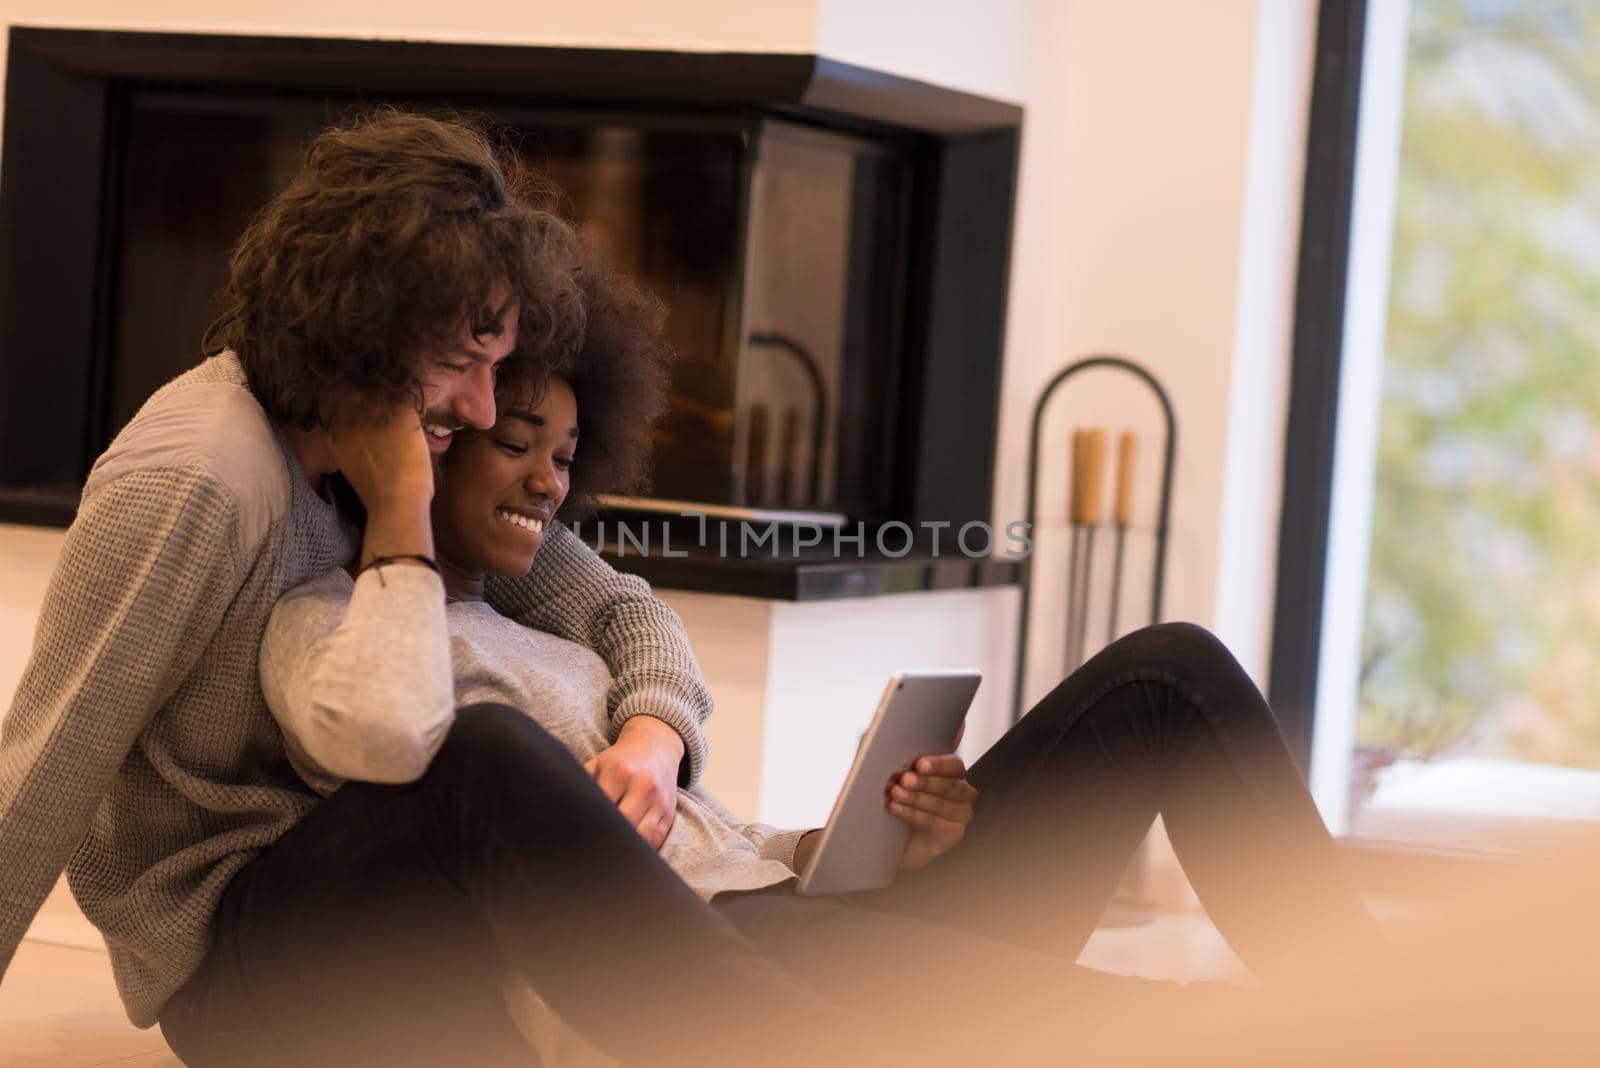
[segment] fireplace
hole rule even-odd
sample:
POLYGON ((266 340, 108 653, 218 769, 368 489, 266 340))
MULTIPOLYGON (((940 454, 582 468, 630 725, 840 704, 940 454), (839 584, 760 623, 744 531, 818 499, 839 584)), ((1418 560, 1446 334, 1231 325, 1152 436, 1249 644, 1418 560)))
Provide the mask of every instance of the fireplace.
POLYGON ((86 468, 155 387, 194 363, 230 245, 247 219, 295 166, 298 148, 314 130, 381 100, 483 113, 514 133, 523 156, 564 190, 567 210, 618 263, 666 299, 678 361, 655 457, 652 499, 611 502, 615 509, 677 508, 680 501, 713 513, 811 514, 871 526, 988 520, 1020 110, 1010 105, 802 55, 706 54, 13 28, 9 51, 0 216, 0 521, 69 523, 86 468))

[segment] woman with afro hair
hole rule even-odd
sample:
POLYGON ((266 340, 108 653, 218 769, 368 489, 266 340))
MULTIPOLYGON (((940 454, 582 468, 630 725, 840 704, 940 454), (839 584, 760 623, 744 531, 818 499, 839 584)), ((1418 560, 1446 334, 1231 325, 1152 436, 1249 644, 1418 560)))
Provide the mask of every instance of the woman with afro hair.
MULTIPOLYGON (((603 494, 639 489, 669 370, 661 305, 628 281, 591 262, 582 273, 588 337, 576 359, 541 381, 504 381, 494 428, 461 436, 441 463, 431 506, 432 551, 310 581, 279 602, 261 649, 263 687, 299 774, 326 800, 294 830, 296 848, 247 868, 258 929, 241 933, 229 975, 212 976, 202 1025, 173 1040, 190 1064, 246 1063, 263 1048, 302 1064, 503 1064, 529 1060, 529 1047, 502 990, 520 984, 607 1057, 629 1064, 857 1063, 868 1059, 1057 1061, 1111 1003, 1191 1002, 1205 993, 1092 972, 1073 963, 1157 811, 1211 915, 1258 976, 1277 978, 1318 941, 1372 941, 1371 920, 1339 875, 1334 849, 1261 696, 1219 642, 1197 627, 1170 624, 1125 637, 1066 680, 968 769, 955 754, 928 754, 886 786, 886 806, 912 828, 897 881, 883 891, 809 898, 794 893, 817 836, 744 822, 699 785, 705 748, 643 679, 614 685, 596 642, 541 631, 542 603, 518 603, 497 587, 560 556, 590 553, 563 523, 603 494)), ((604 591, 569 585, 544 596, 604 618, 604 591)), ((368 537, 387 509, 380 478, 351 479, 368 506, 368 537)), ((688 647, 659 649, 655 672, 700 674, 688 647)))

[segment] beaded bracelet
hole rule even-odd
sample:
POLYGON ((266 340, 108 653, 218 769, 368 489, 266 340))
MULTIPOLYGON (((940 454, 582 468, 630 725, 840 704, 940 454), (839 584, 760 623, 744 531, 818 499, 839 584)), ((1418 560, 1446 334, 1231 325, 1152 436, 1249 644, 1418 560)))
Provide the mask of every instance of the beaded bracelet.
MULTIPOLYGON (((436 561, 428 555, 417 553, 405 553, 399 554, 375 556, 356 571, 357 578, 368 569, 380 568, 384 565, 402 561, 411 561, 419 563, 429 568, 442 577, 442 570, 436 561)), ((387 587, 380 569, 378 573, 380 585, 387 587)))

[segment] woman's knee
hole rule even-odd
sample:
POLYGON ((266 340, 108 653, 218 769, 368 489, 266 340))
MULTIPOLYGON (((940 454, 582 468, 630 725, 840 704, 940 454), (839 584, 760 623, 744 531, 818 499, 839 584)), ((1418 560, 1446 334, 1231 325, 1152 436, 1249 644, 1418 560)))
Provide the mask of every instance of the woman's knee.
POLYGON ((1174 622, 1148 626, 1121 637, 1091 658, 1083 667, 1069 675, 1035 710, 1045 715, 1078 716, 1088 700, 1096 700, 1105 707, 1130 707, 1116 701, 1106 705, 1105 698, 1135 683, 1145 682, 1174 686, 1187 692, 1195 679, 1227 679, 1230 667, 1237 671, 1236 663, 1221 642, 1206 629, 1191 623, 1174 622))
POLYGON ((1203 712, 1212 724, 1229 723, 1243 736, 1280 738, 1281 726, 1258 687, 1224 643, 1211 632, 1193 623, 1158 624, 1133 633, 1117 644, 1127 643, 1120 655, 1126 658, 1120 666, 1145 679, 1168 687, 1192 708, 1203 712))
POLYGON ((1195 675, 1214 678, 1228 672, 1242 671, 1233 655, 1213 633, 1197 624, 1186 622, 1167 622, 1146 627, 1125 636, 1107 648, 1102 655, 1112 657, 1132 669, 1168 676, 1195 675))

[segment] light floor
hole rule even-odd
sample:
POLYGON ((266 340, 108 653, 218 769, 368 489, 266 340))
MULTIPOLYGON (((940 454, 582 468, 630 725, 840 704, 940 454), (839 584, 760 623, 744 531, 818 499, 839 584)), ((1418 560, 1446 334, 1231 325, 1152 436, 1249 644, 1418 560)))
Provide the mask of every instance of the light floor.
POLYGON ((22 942, 0 985, 0 1067, 9 1068, 83 1068, 93 1065, 114 1065, 132 1068, 176 1068, 182 1063, 170 1052, 158 1029, 140 1030, 129 1024, 115 990, 108 958, 99 935, 80 914, 62 882, 56 887, 22 942))
MULTIPOLYGON (((88 1068, 107 1064, 124 1068, 178 1068, 182 1063, 170 1052, 157 1029, 139 1030, 128 1022, 116 994, 107 957, 98 935, 79 912, 62 884, 47 901, 0 984, 0 1068, 88 1068)), ((1173 979, 1222 978, 1241 975, 1241 967, 1203 913, 1165 914, 1146 926, 1101 927, 1085 950, 1081 963, 1109 971, 1173 979)))

